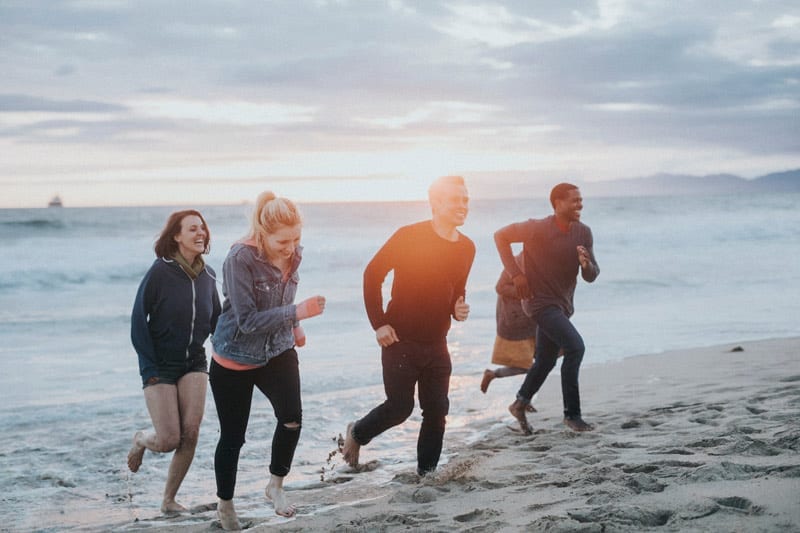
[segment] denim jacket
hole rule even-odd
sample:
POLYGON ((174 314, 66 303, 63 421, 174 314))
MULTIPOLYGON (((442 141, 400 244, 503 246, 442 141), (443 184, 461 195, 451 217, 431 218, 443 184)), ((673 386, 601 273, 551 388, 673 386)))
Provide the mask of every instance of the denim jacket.
POLYGON ((224 303, 212 340, 213 347, 216 353, 235 362, 254 365, 266 365, 269 360, 294 346, 293 327, 297 325, 294 301, 299 279, 297 270, 302 258, 302 247, 297 247, 288 279, 283 281, 281 271, 260 254, 256 248, 242 243, 236 243, 229 252, 223 264, 223 287, 224 303))

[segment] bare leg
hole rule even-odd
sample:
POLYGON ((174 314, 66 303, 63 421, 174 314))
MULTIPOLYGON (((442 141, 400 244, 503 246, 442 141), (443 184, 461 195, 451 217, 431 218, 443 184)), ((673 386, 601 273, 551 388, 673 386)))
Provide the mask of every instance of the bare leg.
POLYGON ((480 386, 480 390, 484 393, 488 390, 488 387, 492 380, 496 377, 495 372, 490 369, 485 369, 480 386))
POLYGON ((293 517, 296 513, 296 506, 287 503, 284 488, 283 487, 284 478, 276 475, 271 475, 270 480, 265 489, 265 497, 272 502, 276 513, 281 516, 288 517, 293 517))
POLYGON ((346 432, 344 445, 342 449, 342 456, 349 466, 354 467, 358 466, 359 459, 360 445, 354 438, 352 434, 352 429, 355 424, 351 422, 347 427, 346 432))
POLYGON ((512 367, 507 366, 503 366, 498 368, 494 370, 495 378, 503 378, 518 375, 525 374, 528 372, 528 368, 512 367))
POLYGON ((177 385, 181 430, 180 444, 173 456, 168 472, 161 509, 163 513, 185 512, 186 508, 175 501, 175 497, 180 486, 188 471, 194 456, 199 433, 199 429, 204 412, 207 384, 208 379, 206 374, 202 372, 191 372, 180 378, 177 385))
POLYGON ((144 394, 146 403, 155 432, 137 431, 134 436, 132 446, 128 454, 127 461, 129 469, 133 472, 137 472, 141 465, 145 449, 160 453, 168 452, 176 449, 180 442, 180 418, 177 395, 177 386, 168 384, 158 384, 145 387, 144 394))
POLYGON ((523 374, 524 374, 529 370, 526 368, 503 366, 495 369, 496 370, 486 369, 484 372, 480 387, 482 392, 486 392, 490 383, 493 379, 513 376, 523 374))
POLYGON ((233 504, 233 500, 228 500, 218 499, 217 516, 223 529, 227 531, 235 531, 242 530, 233 504))

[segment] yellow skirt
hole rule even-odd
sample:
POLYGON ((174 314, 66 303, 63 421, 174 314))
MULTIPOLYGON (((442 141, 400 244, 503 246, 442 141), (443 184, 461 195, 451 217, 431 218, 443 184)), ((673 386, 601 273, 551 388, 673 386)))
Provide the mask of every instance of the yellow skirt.
POLYGON ((515 341, 496 336, 492 356, 491 363, 499 365, 526 369, 532 367, 535 348, 535 337, 515 341))

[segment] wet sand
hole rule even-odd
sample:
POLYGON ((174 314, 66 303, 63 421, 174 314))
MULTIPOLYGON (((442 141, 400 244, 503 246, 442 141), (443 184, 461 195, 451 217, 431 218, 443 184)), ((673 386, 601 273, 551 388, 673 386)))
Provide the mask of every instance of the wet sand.
MULTIPOLYGON (((342 531, 346 532, 441 531, 799 531, 800 523, 800 337, 726 345, 629 358, 619 362, 582 368, 581 385, 584 417, 598 427, 592 433, 574 433, 562 424, 559 380, 555 371, 535 400, 539 412, 528 415, 534 431, 530 436, 521 435, 508 412, 497 412, 497 424, 486 428, 486 437, 452 453, 449 460, 435 474, 419 480, 412 471, 397 472, 374 484, 383 465, 370 463, 369 446, 362 448, 361 459, 369 464, 368 472, 354 472, 335 453, 320 484, 293 490, 287 479, 288 497, 300 510, 293 520, 274 516, 270 503, 238 510, 249 531, 342 531)), ((220 530, 212 503, 194 508, 192 514, 170 518, 158 516, 107 528, 119 531, 198 532, 220 530)), ((477 396, 480 376, 476 376, 474 385, 477 396)))

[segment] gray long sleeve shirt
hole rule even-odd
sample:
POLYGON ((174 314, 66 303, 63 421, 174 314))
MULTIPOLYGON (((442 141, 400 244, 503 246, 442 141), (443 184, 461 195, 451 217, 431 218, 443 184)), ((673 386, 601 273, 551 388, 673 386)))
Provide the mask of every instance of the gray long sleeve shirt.
POLYGON ((525 274, 533 295, 531 310, 535 316, 546 306, 555 306, 560 307, 569 318, 574 312, 573 298, 579 271, 586 282, 593 282, 599 274, 599 269, 593 253, 593 239, 590 227, 580 222, 573 222, 566 232, 559 228, 554 215, 541 219, 531 219, 503 227, 495 233, 495 241, 504 266, 512 278, 523 273, 514 259, 511 243, 522 243, 525 265, 525 274), (577 246, 583 246, 589 251, 590 265, 585 269, 581 268, 578 258, 577 246))

